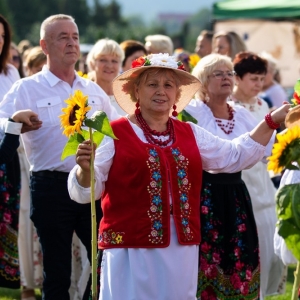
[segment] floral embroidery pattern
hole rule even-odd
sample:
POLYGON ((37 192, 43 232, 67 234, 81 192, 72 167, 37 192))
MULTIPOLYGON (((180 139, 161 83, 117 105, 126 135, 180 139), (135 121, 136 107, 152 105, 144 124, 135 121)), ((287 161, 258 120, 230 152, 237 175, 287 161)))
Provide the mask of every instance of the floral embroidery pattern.
POLYGON ((150 233, 148 236, 150 242, 155 244, 162 243, 163 236, 162 221, 162 202, 161 195, 162 183, 162 179, 160 167, 160 160, 157 151, 154 149, 148 149, 149 157, 147 161, 147 165, 150 171, 150 183, 147 187, 148 192, 150 195, 150 208, 147 212, 148 216, 151 221, 151 228, 150 233))
POLYGON ((124 242, 123 238, 125 234, 124 232, 115 232, 111 229, 108 230, 103 232, 99 234, 99 239, 98 239, 100 243, 111 244, 115 245, 116 244, 123 244, 124 242))
POLYGON ((16 286, 20 285, 20 275, 18 255, 18 223, 20 191, 20 186, 13 186, 8 177, 8 168, 11 166, 3 163, 0 167, 0 276, 2 281, 9 287, 13 286, 11 282, 15 282, 16 286))
POLYGON ((201 197, 201 223, 202 241, 200 245, 200 268, 198 278, 197 299, 229 299, 233 300, 244 299, 258 299, 260 275, 259 268, 255 268, 247 256, 248 249, 245 244, 245 237, 247 229, 246 225, 247 215, 245 211, 241 208, 240 200, 235 197, 236 213, 235 225, 236 229, 231 238, 230 243, 233 247, 233 252, 228 254, 224 248, 224 236, 219 232, 219 228, 224 226, 221 221, 214 212, 214 204, 212 200, 211 184, 207 183, 203 186, 201 197), (227 259, 227 269, 222 268, 223 259, 227 259))
POLYGON ((181 214, 181 219, 182 229, 186 239, 188 241, 193 239, 193 234, 189 226, 189 218, 191 213, 191 209, 189 204, 189 200, 188 196, 191 185, 188 179, 188 166, 189 162, 187 158, 183 156, 178 148, 171 148, 172 154, 174 159, 176 163, 177 175, 177 179, 179 191, 180 206, 181 214))

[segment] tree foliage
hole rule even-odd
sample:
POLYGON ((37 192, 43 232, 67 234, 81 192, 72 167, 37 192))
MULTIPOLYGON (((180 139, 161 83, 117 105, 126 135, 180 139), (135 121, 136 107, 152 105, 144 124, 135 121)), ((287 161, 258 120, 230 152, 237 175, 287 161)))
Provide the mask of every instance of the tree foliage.
MULTIPOLYGON (((99 0, 19 0, 0 0, 0 11, 8 20, 13 30, 13 40, 17 43, 23 39, 29 39, 33 45, 39 44, 39 30, 41 22, 50 15, 61 13, 70 15, 74 17, 79 28, 81 43, 88 43, 93 44, 99 39, 107 37, 115 40, 119 42, 129 39, 134 39, 143 42, 146 35, 153 34, 169 34, 164 27, 156 21, 149 25, 145 25, 141 16, 133 16, 129 18, 124 18, 121 13, 121 7, 117 0, 111 0, 108 4, 104 4, 99 0)), ((211 14, 209 10, 205 9, 198 12, 183 25, 181 31, 174 34, 170 35, 175 42, 176 47, 183 47, 192 52, 195 45, 196 38, 202 29, 209 29, 211 26, 210 22, 211 14)))

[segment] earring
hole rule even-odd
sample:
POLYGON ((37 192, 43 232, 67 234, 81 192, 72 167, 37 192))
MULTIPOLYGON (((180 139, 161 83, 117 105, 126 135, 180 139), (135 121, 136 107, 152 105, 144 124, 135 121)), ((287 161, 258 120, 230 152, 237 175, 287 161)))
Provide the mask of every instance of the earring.
POLYGON ((177 117, 178 116, 178 112, 176 110, 177 107, 174 103, 173 108, 172 116, 174 117, 177 117))
POLYGON ((209 102, 210 99, 208 95, 206 95, 205 98, 204 103, 205 103, 209 102))
POLYGON ((140 114, 140 108, 139 101, 137 101, 135 105, 136 106, 135 113, 136 114, 140 114))

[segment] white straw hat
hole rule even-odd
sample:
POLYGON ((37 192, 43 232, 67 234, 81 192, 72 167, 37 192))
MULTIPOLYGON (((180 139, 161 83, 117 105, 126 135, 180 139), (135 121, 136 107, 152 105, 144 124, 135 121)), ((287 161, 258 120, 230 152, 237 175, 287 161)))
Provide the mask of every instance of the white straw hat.
POLYGON ((116 100, 122 109, 129 114, 133 114, 136 109, 134 95, 134 84, 138 76, 144 71, 150 68, 163 68, 173 70, 179 78, 181 86, 180 87, 180 95, 177 103, 176 104, 177 108, 176 111, 178 112, 182 111, 189 102, 200 87, 200 81, 196 77, 185 71, 183 65, 180 61, 176 61, 175 56, 169 56, 169 54, 164 54, 161 53, 157 54, 153 54, 136 59, 132 64, 132 68, 116 77, 113 82, 113 92, 116 100))

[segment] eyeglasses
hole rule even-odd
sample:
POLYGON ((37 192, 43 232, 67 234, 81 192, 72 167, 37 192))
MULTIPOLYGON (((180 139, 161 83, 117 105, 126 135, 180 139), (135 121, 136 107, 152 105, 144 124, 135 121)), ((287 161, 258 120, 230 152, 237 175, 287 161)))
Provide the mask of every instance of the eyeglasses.
POLYGON ((235 71, 226 71, 228 72, 220 71, 216 71, 212 73, 212 77, 213 76, 217 79, 222 79, 226 77, 227 76, 229 78, 233 78, 236 73, 235 71))

